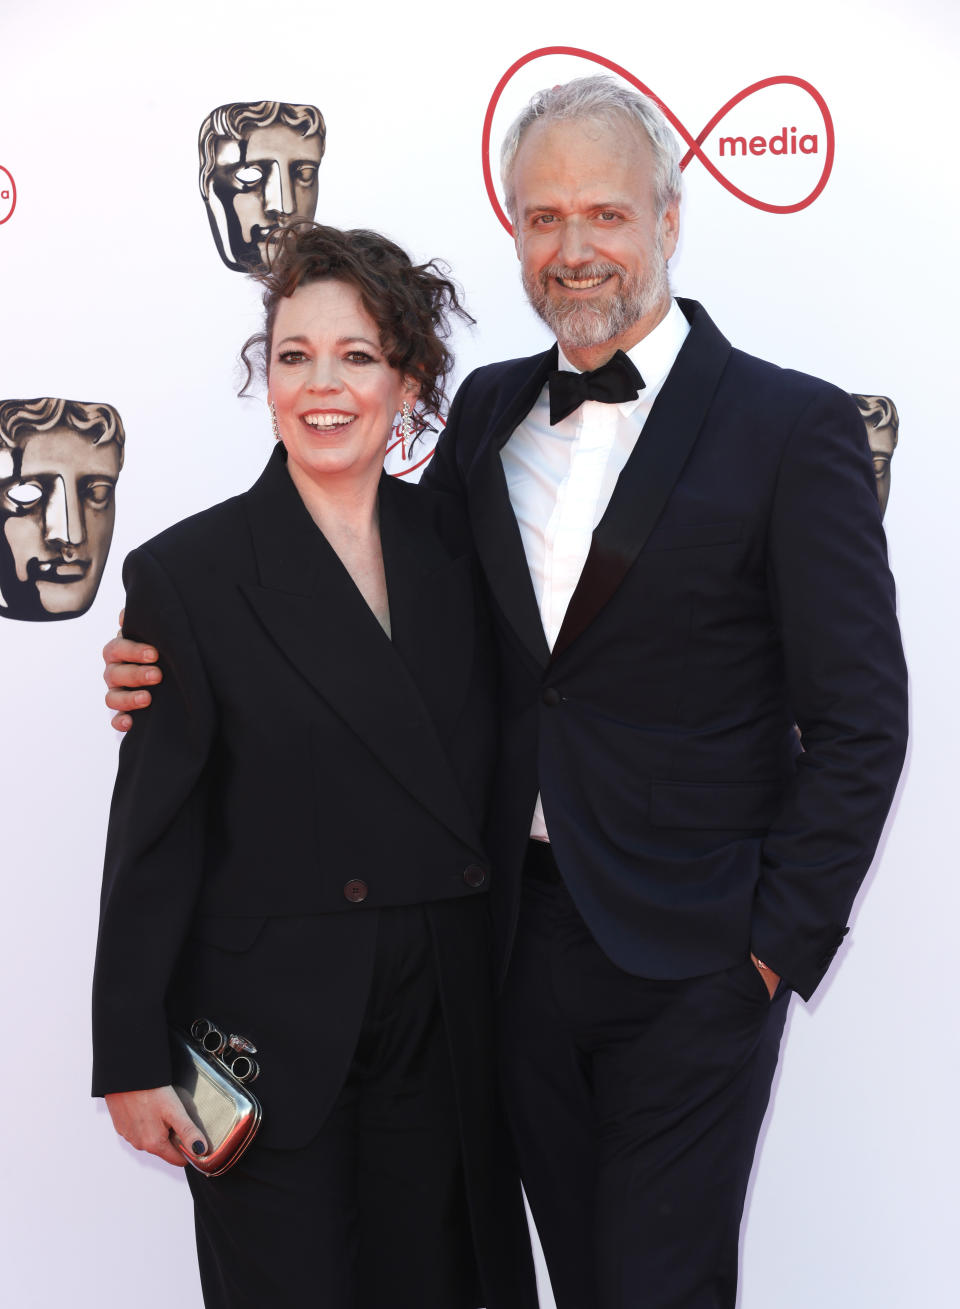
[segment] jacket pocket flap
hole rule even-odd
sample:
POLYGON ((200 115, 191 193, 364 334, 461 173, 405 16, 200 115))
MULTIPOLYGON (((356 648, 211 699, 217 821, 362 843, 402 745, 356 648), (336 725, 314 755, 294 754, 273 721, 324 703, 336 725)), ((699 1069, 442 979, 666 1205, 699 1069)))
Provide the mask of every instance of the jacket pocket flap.
POLYGON ((782 789, 779 785, 768 783, 675 782, 655 781, 651 784, 650 820, 653 826, 724 830, 761 829, 768 827, 775 817, 781 803, 782 789))
POLYGON ((266 921, 264 915, 249 917, 203 914, 195 917, 191 926, 190 936, 208 945, 232 952, 242 952, 250 949, 262 930, 266 921))

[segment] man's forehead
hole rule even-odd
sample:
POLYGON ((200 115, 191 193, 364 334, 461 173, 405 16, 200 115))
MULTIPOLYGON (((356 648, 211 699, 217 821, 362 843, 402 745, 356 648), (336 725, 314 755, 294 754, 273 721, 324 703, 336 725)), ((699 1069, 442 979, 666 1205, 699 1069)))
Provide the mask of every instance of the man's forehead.
POLYGON ((638 205, 640 185, 628 186, 617 185, 614 181, 605 179, 585 180, 574 185, 564 185, 561 179, 530 178, 526 183, 517 185, 517 196, 522 213, 528 214, 544 209, 563 211, 567 209, 592 210, 609 208, 634 210, 638 205))
POLYGON ((514 166, 514 185, 519 190, 549 191, 552 187, 591 196, 602 202, 651 186, 653 177, 653 158, 651 149, 643 129, 623 119, 615 123, 594 119, 573 119, 534 123, 521 140, 514 166))
POLYGON ((566 151, 573 144, 585 146, 593 156, 609 153, 619 158, 639 155, 646 160, 651 152, 649 139, 643 127, 637 122, 620 113, 605 115, 537 120, 525 131, 518 145, 517 155, 535 159, 543 155, 566 151))
POLYGON ((80 475, 101 474, 115 476, 119 470, 119 444, 114 441, 97 444, 83 435, 66 428, 55 428, 49 431, 33 434, 22 444, 23 454, 20 477, 56 474, 68 471, 80 475))

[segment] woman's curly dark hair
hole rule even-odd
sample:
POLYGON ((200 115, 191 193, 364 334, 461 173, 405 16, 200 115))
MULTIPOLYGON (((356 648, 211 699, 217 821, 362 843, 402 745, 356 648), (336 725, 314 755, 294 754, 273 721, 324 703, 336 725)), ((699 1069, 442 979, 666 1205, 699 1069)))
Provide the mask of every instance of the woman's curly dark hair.
POLYGON ((299 286, 332 279, 355 287, 364 308, 378 327, 382 349, 390 366, 419 385, 421 409, 429 413, 439 413, 445 398, 445 383, 454 359, 445 342, 451 332, 450 319, 454 315, 472 324, 474 320, 461 305, 457 286, 445 276, 446 268, 435 260, 416 266, 399 246, 378 233, 363 229, 346 231, 302 221, 277 230, 269 240, 266 269, 253 276, 264 285, 265 328, 245 342, 240 355, 248 373, 241 394, 246 393, 257 371, 268 372, 274 323, 281 298, 292 296, 299 286))

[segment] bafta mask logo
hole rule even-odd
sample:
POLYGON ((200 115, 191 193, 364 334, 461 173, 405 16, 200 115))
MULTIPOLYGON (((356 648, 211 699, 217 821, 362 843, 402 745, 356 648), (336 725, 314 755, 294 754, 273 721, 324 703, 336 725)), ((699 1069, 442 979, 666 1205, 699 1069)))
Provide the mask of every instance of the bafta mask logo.
POLYGON ((899 417, 893 401, 887 396, 854 394, 853 397, 865 422, 869 447, 872 455, 878 495, 882 517, 886 510, 890 489, 891 460, 898 441, 899 417))
POLYGON ((0 616, 30 621, 71 619, 87 612, 96 595, 113 537, 115 487, 123 461, 124 429, 118 412, 111 406, 46 397, 37 399, 0 401, 0 616))
POLYGON ((200 187, 216 246, 226 266, 244 273, 262 267, 270 233, 296 219, 313 220, 317 207, 319 167, 324 154, 326 130, 323 116, 315 106, 261 101, 225 104, 214 110, 204 121, 199 132, 200 187))

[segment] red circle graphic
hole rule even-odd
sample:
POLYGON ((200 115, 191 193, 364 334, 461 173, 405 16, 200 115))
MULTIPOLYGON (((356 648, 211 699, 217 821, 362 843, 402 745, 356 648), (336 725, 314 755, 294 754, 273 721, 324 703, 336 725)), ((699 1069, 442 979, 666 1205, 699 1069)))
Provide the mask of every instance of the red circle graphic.
POLYGON ((516 72, 535 59, 550 55, 565 55, 579 57, 600 65, 622 77, 655 102, 689 148, 679 164, 683 171, 695 156, 725 189, 748 205, 770 213, 785 214, 800 211, 814 202, 822 192, 832 172, 835 149, 835 132, 832 118, 823 96, 807 80, 791 75, 772 76, 751 84, 729 99, 694 138, 669 108, 651 89, 622 66, 598 54, 575 47, 551 46, 529 52, 513 63, 499 80, 488 105, 484 119, 481 145, 484 182, 494 212, 506 231, 512 235, 512 226, 497 197, 490 164, 490 137, 494 113, 505 88, 516 72), (826 149, 823 169, 817 183, 806 197, 791 205, 774 205, 752 196, 729 182, 700 148, 703 142, 728 112, 749 96, 773 85, 794 85, 807 92, 815 102, 823 118, 826 136, 826 149))
MULTIPOLYGON (((12 194, 9 211, 6 216, 0 219, 0 226, 11 218, 16 207, 17 197, 16 185, 13 177, 9 170, 0 164, 0 174, 5 174, 9 181, 12 194)), ((0 183, 0 190, 4 189, 0 183)))

